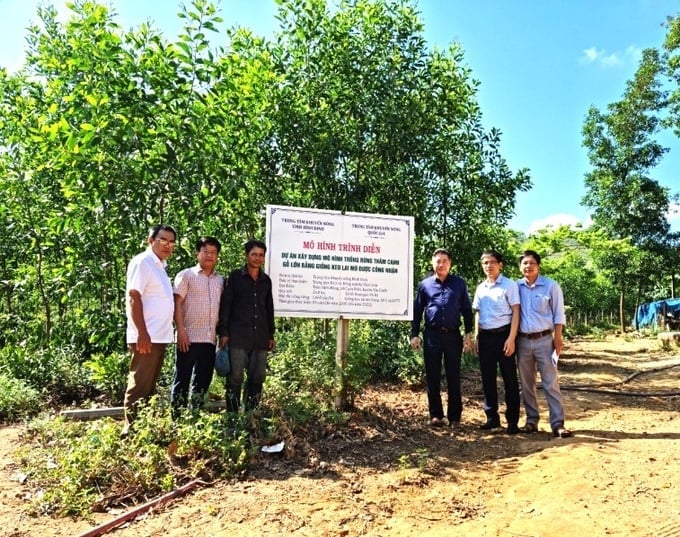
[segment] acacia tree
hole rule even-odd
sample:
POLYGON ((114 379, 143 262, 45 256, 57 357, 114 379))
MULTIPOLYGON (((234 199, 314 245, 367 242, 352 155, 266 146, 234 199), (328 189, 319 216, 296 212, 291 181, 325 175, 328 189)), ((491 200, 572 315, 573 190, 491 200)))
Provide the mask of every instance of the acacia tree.
POLYGON ((187 24, 174 44, 146 25, 124 34, 114 22, 114 14, 103 6, 86 0, 74 3, 70 20, 59 24, 54 8, 38 8, 40 23, 29 30, 26 66, 16 75, 0 72, 0 104, 3 120, 0 124, 0 187, 7 202, 2 216, 14 233, 3 240, 2 249, 11 251, 11 241, 18 241, 26 248, 13 250, 3 267, 10 283, 4 289, 7 316, 19 315, 28 330, 11 333, 16 340, 42 333, 41 345, 74 341, 83 353, 117 344, 121 334, 125 261, 142 247, 148 225, 161 221, 175 225, 184 239, 176 255, 178 264, 191 262, 191 243, 200 233, 229 234, 237 239, 232 243, 226 241, 225 258, 242 258, 238 244, 259 226, 259 200, 247 197, 249 183, 256 181, 262 108, 252 103, 269 101, 262 96, 270 71, 262 47, 255 47, 249 34, 236 31, 216 62, 207 35, 220 21, 214 6, 203 0, 197 0, 180 14, 187 24), (254 98, 245 97, 244 86, 254 98), (23 299, 13 298, 20 290, 23 299))
MULTIPOLYGON (((666 119, 666 124, 672 127, 676 136, 680 137, 680 15, 668 18, 667 25, 668 31, 663 45, 665 68, 671 84, 671 89, 668 101, 668 115, 666 119)), ((669 260, 677 260, 680 255, 680 232, 675 232, 671 234, 665 258, 669 260)), ((676 286, 676 279, 679 275, 677 271, 673 271, 671 275, 671 292, 673 297, 677 297, 676 286)), ((680 193, 676 192, 671 199, 675 202, 676 212, 680 204, 680 193)))
POLYGON ((74 343, 82 354, 113 348, 121 339, 125 261, 141 249, 148 224, 164 221, 178 227, 181 242, 169 270, 192 261, 191 243, 199 234, 210 233, 224 238, 223 260, 229 265, 241 259, 240 246, 247 237, 261 234, 264 227, 263 206, 269 203, 415 216, 419 249, 424 259, 434 245, 446 244, 473 265, 481 247, 493 242, 512 212, 516 190, 529 188, 527 173, 511 174, 500 155, 498 131, 484 132, 476 99, 476 85, 457 45, 444 52, 427 50, 416 10, 410 2, 389 0, 339 2, 331 11, 324 0, 280 1, 280 31, 270 43, 241 28, 227 31, 224 45, 214 50, 210 40, 221 20, 208 0, 196 0, 180 13, 186 25, 174 43, 146 24, 124 33, 115 22, 115 13, 91 0, 76 0, 69 21, 59 22, 52 7, 38 9, 40 22, 29 30, 26 66, 14 75, 0 69, 0 189, 6 201, 0 216, 11 233, 0 239, 3 279, 1 320, 22 330, 2 330, 6 337, 41 345, 74 343))
POLYGON ((484 132, 476 96, 478 84, 463 63, 463 50, 455 43, 447 51, 429 50, 423 37, 423 26, 411 1, 341 1, 331 10, 325 0, 314 0, 303 3, 285 0, 280 3, 279 19, 282 26, 273 52, 282 81, 272 137, 267 152, 272 185, 280 203, 349 211, 415 215, 419 257, 428 258, 433 246, 447 245, 466 263, 462 270, 472 270, 482 245, 494 243, 496 230, 503 229, 513 211, 516 191, 530 188, 526 170, 513 175, 500 155, 498 131, 484 132))
MULTIPOLYGON (((622 100, 608 105, 606 112, 590 107, 583 129, 583 145, 587 148, 589 160, 593 170, 586 175, 584 204, 593 209, 592 217, 595 228, 603 230, 608 238, 614 240, 629 240, 632 246, 652 253, 667 241, 669 229, 667 215, 669 208, 669 191, 648 175, 666 151, 653 137, 661 127, 659 115, 665 104, 665 93, 660 88, 659 76, 663 68, 658 51, 648 48, 643 53, 640 65, 632 80, 628 82, 622 100)), ((642 273, 653 268, 636 262, 642 258, 626 255, 602 256, 601 266, 620 287, 620 329, 625 330, 625 300, 627 289, 640 283, 642 273)))
POLYGON ((590 229, 573 229, 568 226, 561 226, 556 229, 545 229, 531 236, 523 242, 521 249, 533 249, 542 253, 544 260, 541 266, 541 272, 554 278, 562 287, 569 312, 577 313, 581 317, 594 318, 597 314, 613 312, 617 309, 617 289, 606 275, 598 269, 599 256, 604 252, 612 252, 612 245, 604 243, 603 232, 590 229))

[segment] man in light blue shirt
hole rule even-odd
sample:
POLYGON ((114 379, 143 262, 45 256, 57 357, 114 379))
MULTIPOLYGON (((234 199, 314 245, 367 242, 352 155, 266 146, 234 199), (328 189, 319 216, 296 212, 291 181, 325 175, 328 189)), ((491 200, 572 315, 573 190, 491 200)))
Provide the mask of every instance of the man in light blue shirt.
POLYGON ((531 433, 538 431, 539 412, 536 391, 536 369, 538 369, 548 404, 550 425, 554 436, 563 438, 572 436, 572 432, 564 427, 564 412, 558 378, 557 361, 563 346, 562 331, 566 320, 562 290, 556 282, 539 274, 541 257, 538 253, 532 250, 525 250, 519 260, 520 271, 523 276, 518 282, 520 297, 520 319, 517 346, 518 366, 527 421, 521 431, 531 433))

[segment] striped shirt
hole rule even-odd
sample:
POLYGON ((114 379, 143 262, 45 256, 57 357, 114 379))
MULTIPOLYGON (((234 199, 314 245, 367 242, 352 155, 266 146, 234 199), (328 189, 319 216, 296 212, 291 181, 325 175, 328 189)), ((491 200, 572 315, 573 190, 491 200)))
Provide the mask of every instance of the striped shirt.
POLYGON ((216 328, 218 323, 220 299, 223 287, 223 277, 214 271, 208 276, 203 271, 199 264, 181 271, 176 275, 174 285, 174 294, 183 297, 182 310, 186 332, 191 343, 216 343, 216 328))

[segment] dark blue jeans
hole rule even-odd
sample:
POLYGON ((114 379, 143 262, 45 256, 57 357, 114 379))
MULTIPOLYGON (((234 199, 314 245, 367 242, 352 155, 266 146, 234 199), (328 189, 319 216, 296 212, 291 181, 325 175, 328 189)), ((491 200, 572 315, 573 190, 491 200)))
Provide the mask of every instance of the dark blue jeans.
POLYGON ((190 401, 193 408, 199 408, 203 405, 205 397, 212 381, 215 361, 216 345, 209 343, 191 343, 188 352, 176 351, 176 357, 171 396, 171 402, 173 410, 173 415, 177 415, 179 409, 188 406, 190 401), (191 397, 189 400, 189 390, 191 384, 191 397))
POLYGON ((455 421, 460 421, 462 412, 461 382, 460 375, 463 340, 459 331, 444 333, 433 332, 426 330, 424 336, 424 343, 423 350, 427 388, 427 393, 430 418, 444 418, 441 394, 441 372, 443 360, 447 384, 447 411, 446 416, 450 422, 455 421))

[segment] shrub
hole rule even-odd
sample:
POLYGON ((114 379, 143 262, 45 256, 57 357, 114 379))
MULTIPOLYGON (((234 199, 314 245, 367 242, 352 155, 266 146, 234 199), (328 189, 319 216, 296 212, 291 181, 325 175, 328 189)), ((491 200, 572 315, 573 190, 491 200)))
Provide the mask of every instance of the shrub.
POLYGON ((11 377, 22 380, 28 385, 41 392, 52 402, 69 404, 76 400, 81 400, 93 394, 93 388, 89 382, 89 377, 81 363, 80 357, 73 349, 68 347, 51 349, 31 349, 20 346, 8 346, 0 349, 0 367, 11 377))
POLYGON ((105 395, 112 404, 120 404, 123 400, 126 387, 130 360, 130 356, 128 353, 118 352, 117 353, 101 354, 95 354, 88 360, 83 363, 83 367, 88 371, 90 383, 98 390, 105 395))
POLYGON ((69 422, 61 418, 45 418, 28 423, 27 444, 19 453, 21 466, 29 478, 28 484, 36 491, 31 504, 32 513, 83 516, 94 510, 103 510, 113 505, 146 500, 150 496, 161 494, 192 479, 201 477, 209 479, 232 476, 244 469, 248 458, 248 432, 233 434, 234 428, 225 426, 225 420, 243 419, 208 413, 185 413, 175 423, 171 419, 167 402, 154 397, 149 404, 142 408, 131 432, 123 441, 120 437, 121 425, 110 418, 89 422, 69 422))
POLYGON ((40 393, 22 380, 13 378, 4 374, 0 374, 0 421, 14 421, 18 419, 27 417, 36 413, 40 410, 41 402, 40 393))

